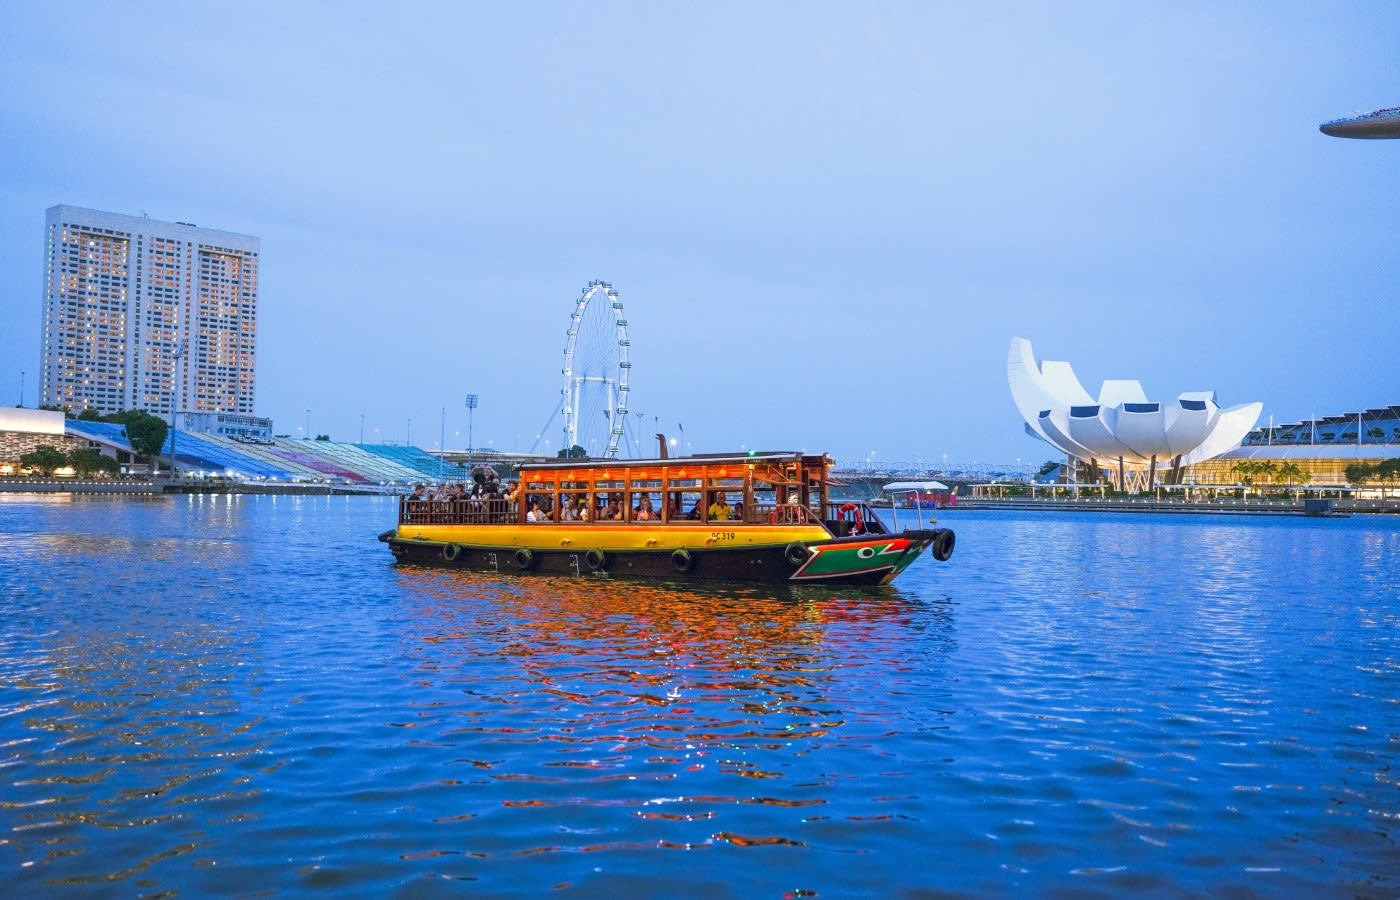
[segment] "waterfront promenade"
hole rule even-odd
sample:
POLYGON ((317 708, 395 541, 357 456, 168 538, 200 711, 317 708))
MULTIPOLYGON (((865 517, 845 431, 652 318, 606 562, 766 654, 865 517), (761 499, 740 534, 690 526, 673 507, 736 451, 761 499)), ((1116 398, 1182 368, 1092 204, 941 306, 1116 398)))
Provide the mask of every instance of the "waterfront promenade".
MULTIPOLYGON (((1070 498, 1062 497, 988 497, 960 498, 955 509, 980 509, 1147 513, 1223 514, 1228 515, 1307 515, 1306 500, 1262 498, 1198 498, 1194 499, 1143 497, 1088 497, 1070 498)), ((1335 499, 1331 501, 1331 515, 1374 514, 1400 514, 1400 498, 1391 497, 1384 499, 1335 499)))

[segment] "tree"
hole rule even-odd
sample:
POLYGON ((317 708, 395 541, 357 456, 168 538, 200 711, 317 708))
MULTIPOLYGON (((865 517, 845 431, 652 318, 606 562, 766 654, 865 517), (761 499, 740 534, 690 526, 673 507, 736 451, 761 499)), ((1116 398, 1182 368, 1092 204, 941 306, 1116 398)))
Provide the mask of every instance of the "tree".
POLYGON ((162 419, 142 410, 131 410, 108 417, 125 425, 126 434, 135 454, 153 461, 162 451, 169 431, 167 423, 162 419))
POLYGON ((103 416, 97 409, 90 407, 86 407, 80 412, 76 418, 81 421, 99 421, 103 420, 103 416))
POLYGON ((1274 476, 1277 469, 1277 464, 1272 461, 1261 461, 1256 464, 1256 473, 1271 482, 1274 480, 1274 476))
POLYGON ((1060 461, 1051 459, 1044 462, 1037 471, 1035 477, 1040 478, 1056 470, 1061 465, 1060 461))
POLYGON ((84 477, 96 473, 102 473, 114 475, 120 471, 120 467, 116 460, 103 454, 98 450, 90 448, 82 448, 71 452, 68 457, 68 463, 75 471, 77 475, 84 477))
POLYGON ((1303 473, 1299 466, 1290 460, 1280 465, 1277 473, 1279 478, 1286 480, 1287 484, 1292 486, 1296 480, 1300 479, 1303 473))
POLYGON ((67 455, 50 445, 44 444, 38 446, 34 451, 21 455, 20 462, 24 468, 38 470, 43 476, 52 476, 55 470, 65 465, 68 461, 67 455))
POLYGON ((1349 463, 1345 468, 1344 473, 1349 484, 1357 485, 1370 480, 1376 475, 1376 468, 1370 465, 1362 462, 1349 463))
POLYGON ((1379 427, 1372 427, 1366 431, 1367 436, 1378 442, 1385 436, 1385 430, 1379 427))
POLYGON ((331 440, 330 436, 327 434, 319 434, 315 437, 315 441, 328 442, 331 440))
POLYGON ((558 451, 557 455, 561 458, 587 458, 587 451, 581 446, 576 444, 566 450, 562 449, 558 451))

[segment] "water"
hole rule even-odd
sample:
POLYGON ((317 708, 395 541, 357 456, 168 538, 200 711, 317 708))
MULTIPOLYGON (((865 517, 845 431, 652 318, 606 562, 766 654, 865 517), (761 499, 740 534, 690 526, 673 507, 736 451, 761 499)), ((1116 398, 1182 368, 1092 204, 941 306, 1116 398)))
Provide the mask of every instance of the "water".
POLYGON ((474 575, 394 566, 375 536, 393 517, 383 499, 313 497, 0 498, 0 866, 12 895, 273 893, 787 897, 1068 894, 1399 895, 1400 521, 962 512, 943 517, 959 534, 951 563, 922 559, 891 589, 761 589, 474 575))

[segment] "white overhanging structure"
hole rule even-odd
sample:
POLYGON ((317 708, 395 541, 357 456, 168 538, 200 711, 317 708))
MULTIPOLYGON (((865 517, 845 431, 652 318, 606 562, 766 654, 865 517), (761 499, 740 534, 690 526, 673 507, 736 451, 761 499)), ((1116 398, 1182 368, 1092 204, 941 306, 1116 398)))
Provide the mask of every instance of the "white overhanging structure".
POLYGON ((1185 392, 1169 403, 1149 401, 1138 380, 1105 380, 1096 399, 1085 390, 1068 362, 1047 360, 1037 365, 1030 341, 1017 337, 1011 340, 1007 365, 1009 388, 1028 432, 1086 465, 1096 481, 1101 461, 1115 463, 1118 489, 1149 489, 1155 484, 1158 465, 1171 465, 1170 482, 1179 482, 1183 468, 1219 455, 1238 447, 1254 426, 1262 411, 1262 403, 1251 403, 1220 409, 1213 391, 1185 392))

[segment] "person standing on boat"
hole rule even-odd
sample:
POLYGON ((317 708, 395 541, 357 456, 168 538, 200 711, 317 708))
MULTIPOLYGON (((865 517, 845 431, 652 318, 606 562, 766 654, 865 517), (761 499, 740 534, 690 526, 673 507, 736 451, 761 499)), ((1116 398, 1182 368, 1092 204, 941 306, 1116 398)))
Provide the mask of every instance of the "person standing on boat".
POLYGON ((728 521, 731 517, 731 509, 726 500, 726 496, 724 492, 718 492, 715 497, 714 501, 709 508, 709 519, 715 521, 728 521))

